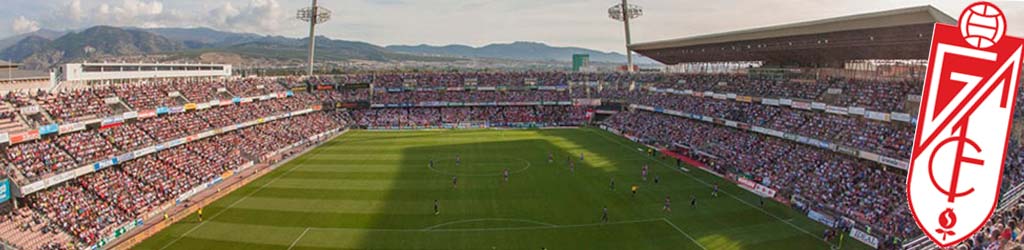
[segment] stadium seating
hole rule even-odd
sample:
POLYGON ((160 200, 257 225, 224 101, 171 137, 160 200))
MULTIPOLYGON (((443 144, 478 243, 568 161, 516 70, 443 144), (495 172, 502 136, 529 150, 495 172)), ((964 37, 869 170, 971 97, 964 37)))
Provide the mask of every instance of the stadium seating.
POLYGON ((914 224, 905 224, 910 213, 893 213, 904 207, 903 175, 883 171, 862 160, 776 138, 751 133, 683 118, 641 111, 621 113, 606 121, 607 125, 649 143, 668 146, 674 143, 686 145, 710 154, 716 157, 701 157, 717 172, 751 176, 754 181, 779 190, 782 197, 798 196, 811 201, 807 203, 815 209, 827 209, 866 223, 874 223, 875 228, 897 235, 910 237, 914 224))
POLYGON ((39 179, 68 169, 76 165, 75 160, 68 154, 59 148, 53 139, 43 139, 41 140, 18 144, 8 147, 6 151, 5 165, 12 166, 24 177, 22 178, 16 174, 11 175, 15 181, 34 181, 39 179))
POLYGON ((167 107, 181 105, 181 103, 177 103, 168 94, 173 91, 169 82, 152 82, 154 83, 124 84, 116 85, 110 87, 116 95, 136 110, 149 109, 157 107, 167 107))
POLYGON ((488 122, 496 125, 518 123, 543 123, 553 126, 566 126, 583 124, 585 120, 585 110, 578 107, 554 106, 515 106, 511 107, 480 107, 424 108, 396 108, 353 111, 353 116, 359 126, 368 127, 436 127, 446 124, 473 122, 488 122))
POLYGON ((702 98, 683 95, 635 94, 622 97, 633 103, 666 108, 696 114, 742 122, 838 143, 887 156, 907 159, 910 155, 910 145, 901 143, 911 141, 915 127, 907 123, 883 122, 862 118, 796 109, 791 108, 709 98, 702 98))
POLYGON ((29 206, 48 218, 55 218, 55 225, 75 236, 74 244, 92 245, 116 226, 130 223, 188 190, 219 176, 226 171, 236 168, 251 160, 252 155, 264 155, 284 145, 289 145, 344 124, 323 113, 314 113, 275 121, 197 141, 130 161, 120 166, 110 167, 29 196, 29 206))
POLYGON ((72 122, 98 118, 111 114, 113 111, 109 109, 102 99, 89 89, 80 89, 76 90, 68 90, 55 93, 43 92, 37 97, 42 106, 49 114, 53 115, 57 122, 72 122))
POLYGON ((119 153, 129 152, 142 148, 146 146, 153 145, 158 142, 154 139, 136 124, 132 123, 133 124, 126 124, 107 129, 100 130, 101 135, 117 148, 119 153))
MULTIPOLYGON (((168 113, 142 119, 126 119, 123 124, 45 136, 3 148, 0 173, 23 185, 113 156, 232 125, 336 102, 368 101, 388 108, 321 111, 268 121, 179 145, 90 173, 31 194, 24 198, 25 208, 9 211, 0 223, 0 239, 25 249, 56 249, 91 246, 118 226, 138 219, 182 195, 250 161, 266 161, 281 148, 327 131, 350 126, 375 128, 430 127, 479 122, 495 126, 538 124, 550 126, 575 126, 588 122, 588 107, 549 104, 581 98, 601 98, 736 121, 828 141, 901 159, 908 159, 914 126, 904 122, 886 122, 809 110, 722 99, 647 92, 650 87, 817 101, 838 106, 856 106, 884 112, 905 112, 909 97, 921 91, 914 81, 865 81, 834 78, 814 81, 754 79, 743 75, 715 75, 528 72, 485 73, 369 73, 307 79, 296 77, 158 81, 53 91, 9 92, 0 101, 0 131, 13 135, 43 125, 101 119, 123 111, 103 100, 115 96, 131 111, 153 110, 159 107, 179 107, 189 102, 204 103, 293 91, 292 97, 245 101, 168 113), (411 107, 407 105, 427 102, 477 103, 530 102, 513 106, 411 107), (18 108, 40 105, 40 114, 19 116, 18 108), (374 88, 345 89, 344 84, 371 84, 374 88), (600 88, 579 83, 602 83, 600 88), (472 90, 474 86, 496 90, 472 90), (332 87, 316 90, 321 85, 332 87)), ((904 201, 904 175, 876 163, 773 137, 704 122, 643 111, 623 111, 606 119, 603 124, 635 137, 642 142, 669 147, 680 144, 705 154, 691 154, 716 172, 748 176, 756 182, 778 190, 778 196, 806 201, 804 208, 849 217, 891 237, 908 238, 919 235, 904 201)), ((1024 182, 1024 146, 1014 138, 1007 156, 1004 190, 1024 182)), ((1024 213, 1022 208, 1005 216, 1024 213)))
POLYGON ((61 249, 74 249, 64 243, 73 241, 72 237, 64 232, 60 229, 49 222, 47 218, 33 211, 27 207, 23 207, 0 216, 0 239, 4 239, 8 244, 21 247, 24 249, 50 249, 54 250, 61 249))

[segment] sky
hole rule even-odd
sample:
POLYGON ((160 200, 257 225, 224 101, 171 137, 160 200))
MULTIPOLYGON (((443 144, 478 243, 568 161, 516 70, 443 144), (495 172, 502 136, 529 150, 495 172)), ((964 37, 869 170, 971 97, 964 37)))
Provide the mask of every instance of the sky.
MULTIPOLYGON (((364 41, 380 45, 461 44, 476 46, 517 41, 535 41, 560 46, 577 46, 606 51, 624 51, 622 23, 608 18, 607 9, 620 1, 614 0, 320 0, 320 5, 333 11, 333 19, 318 27, 318 33, 336 39, 364 41)), ((42 29, 61 30, 77 30, 97 25, 148 27, 206 27, 227 31, 296 37, 308 35, 308 25, 294 18, 296 10, 309 5, 307 0, 41 0, 3 0, 5 8, 0 8, 0 38, 42 29)), ((681 0, 630 0, 631 4, 642 6, 645 14, 632 22, 633 43, 645 42, 736 30, 923 5, 932 5, 956 18, 969 1, 877 0, 722 0, 701 1, 681 0)), ((992 1, 1007 13, 1009 35, 1024 36, 1024 1, 992 1)))

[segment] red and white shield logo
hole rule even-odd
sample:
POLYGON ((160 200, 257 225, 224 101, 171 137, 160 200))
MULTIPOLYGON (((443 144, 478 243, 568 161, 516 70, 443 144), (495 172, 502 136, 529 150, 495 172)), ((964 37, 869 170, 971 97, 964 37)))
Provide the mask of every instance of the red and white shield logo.
POLYGON ((1000 9, 988 2, 977 2, 967 7, 960 16, 959 27, 936 23, 934 29, 928 71, 923 92, 907 185, 907 194, 911 210, 919 227, 940 247, 952 246, 966 239, 978 231, 989 219, 997 205, 1005 152, 1010 131, 1021 65, 1024 40, 1005 35, 1006 27, 1005 17, 1000 9))

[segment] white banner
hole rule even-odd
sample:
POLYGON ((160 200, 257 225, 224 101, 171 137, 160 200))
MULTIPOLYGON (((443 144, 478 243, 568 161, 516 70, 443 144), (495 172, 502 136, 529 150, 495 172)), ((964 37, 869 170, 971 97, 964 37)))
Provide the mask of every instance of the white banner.
POLYGON ((879 247, 879 239, 856 228, 852 228, 849 235, 853 238, 866 244, 876 249, 879 247))
POLYGON ((885 113, 872 111, 866 111, 865 116, 866 118, 874 120, 885 121, 890 121, 890 115, 889 113, 885 113))
POLYGON ((900 121, 909 122, 911 121, 911 117, 909 114, 905 113, 896 112, 892 112, 891 115, 891 119, 894 120, 900 121))
POLYGON ((872 161, 874 161, 878 162, 880 158, 880 155, 873 153, 865 151, 859 151, 859 156, 860 158, 872 161))
POLYGON ((38 105, 30 105, 32 106, 28 106, 22 107, 20 108, 20 112, 24 115, 32 115, 36 114, 40 112, 40 109, 38 105))
POLYGON ((739 186, 760 196, 769 198, 774 197, 777 192, 776 190, 770 188, 743 177, 738 177, 737 180, 740 184, 739 186))
POLYGON ((848 113, 848 109, 847 107, 831 106, 827 106, 825 112, 828 113, 844 115, 847 115, 848 113))
POLYGON ((852 114, 857 115, 861 115, 861 116, 865 115, 866 109, 861 107, 854 107, 852 106, 848 108, 849 113, 852 114))
POLYGON ((884 156, 880 156, 878 161, 886 165, 906 170, 909 168, 909 163, 905 161, 900 160, 884 156))
POLYGON ((811 104, 809 103, 797 101, 793 101, 790 106, 797 109, 810 110, 811 108, 811 104))

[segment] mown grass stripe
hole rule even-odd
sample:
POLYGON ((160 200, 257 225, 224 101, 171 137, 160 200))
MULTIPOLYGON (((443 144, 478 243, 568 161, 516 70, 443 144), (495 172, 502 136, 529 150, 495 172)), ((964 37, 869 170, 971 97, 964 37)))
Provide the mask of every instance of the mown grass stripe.
MULTIPOLYGON (((504 130, 381 132, 353 131, 298 158, 207 207, 208 212, 217 216, 199 224, 192 216, 135 247, 139 249, 158 249, 172 243, 175 249, 346 249, 527 249, 780 249, 804 248, 825 249, 830 245, 792 226, 814 233, 824 228, 790 209, 771 202, 763 211, 744 203, 757 200, 733 185, 722 185, 724 197, 711 199, 708 183, 723 181, 696 170, 688 174, 677 171, 667 160, 648 157, 635 146, 602 131, 586 129, 564 130, 504 130), (477 163, 478 168, 458 169, 470 174, 459 177, 459 188, 451 188, 451 174, 429 171, 427 161, 436 159, 439 168, 448 171, 455 154, 461 155, 467 166, 477 163), (497 176, 468 176, 473 173, 493 174, 512 158, 530 161, 531 167, 526 171, 514 173, 507 184, 497 176), (650 169, 650 177, 661 176, 661 183, 640 181, 640 168, 643 164, 668 166, 650 169), (675 202, 672 213, 661 212, 662 200, 670 195, 675 202), (601 208, 608 207, 612 223, 600 224, 601 208), (686 207, 690 194, 700 198, 698 208, 686 207), (575 175, 567 170, 567 157, 578 163, 575 175), (632 184, 639 185, 640 191, 635 197, 627 191, 632 184), (440 214, 434 215, 433 202, 440 200, 440 214), (547 163, 547 153, 555 153, 555 162, 547 163), (611 176, 616 179, 616 190, 608 187, 611 176), (586 160, 578 160, 580 152, 586 154, 586 160), (494 166, 483 166, 482 162, 495 162, 494 166), (511 218, 504 222, 487 218, 511 218), (624 223, 636 220, 651 220, 646 222, 624 223)), ((865 249, 863 245, 847 241, 843 249, 865 249)))

